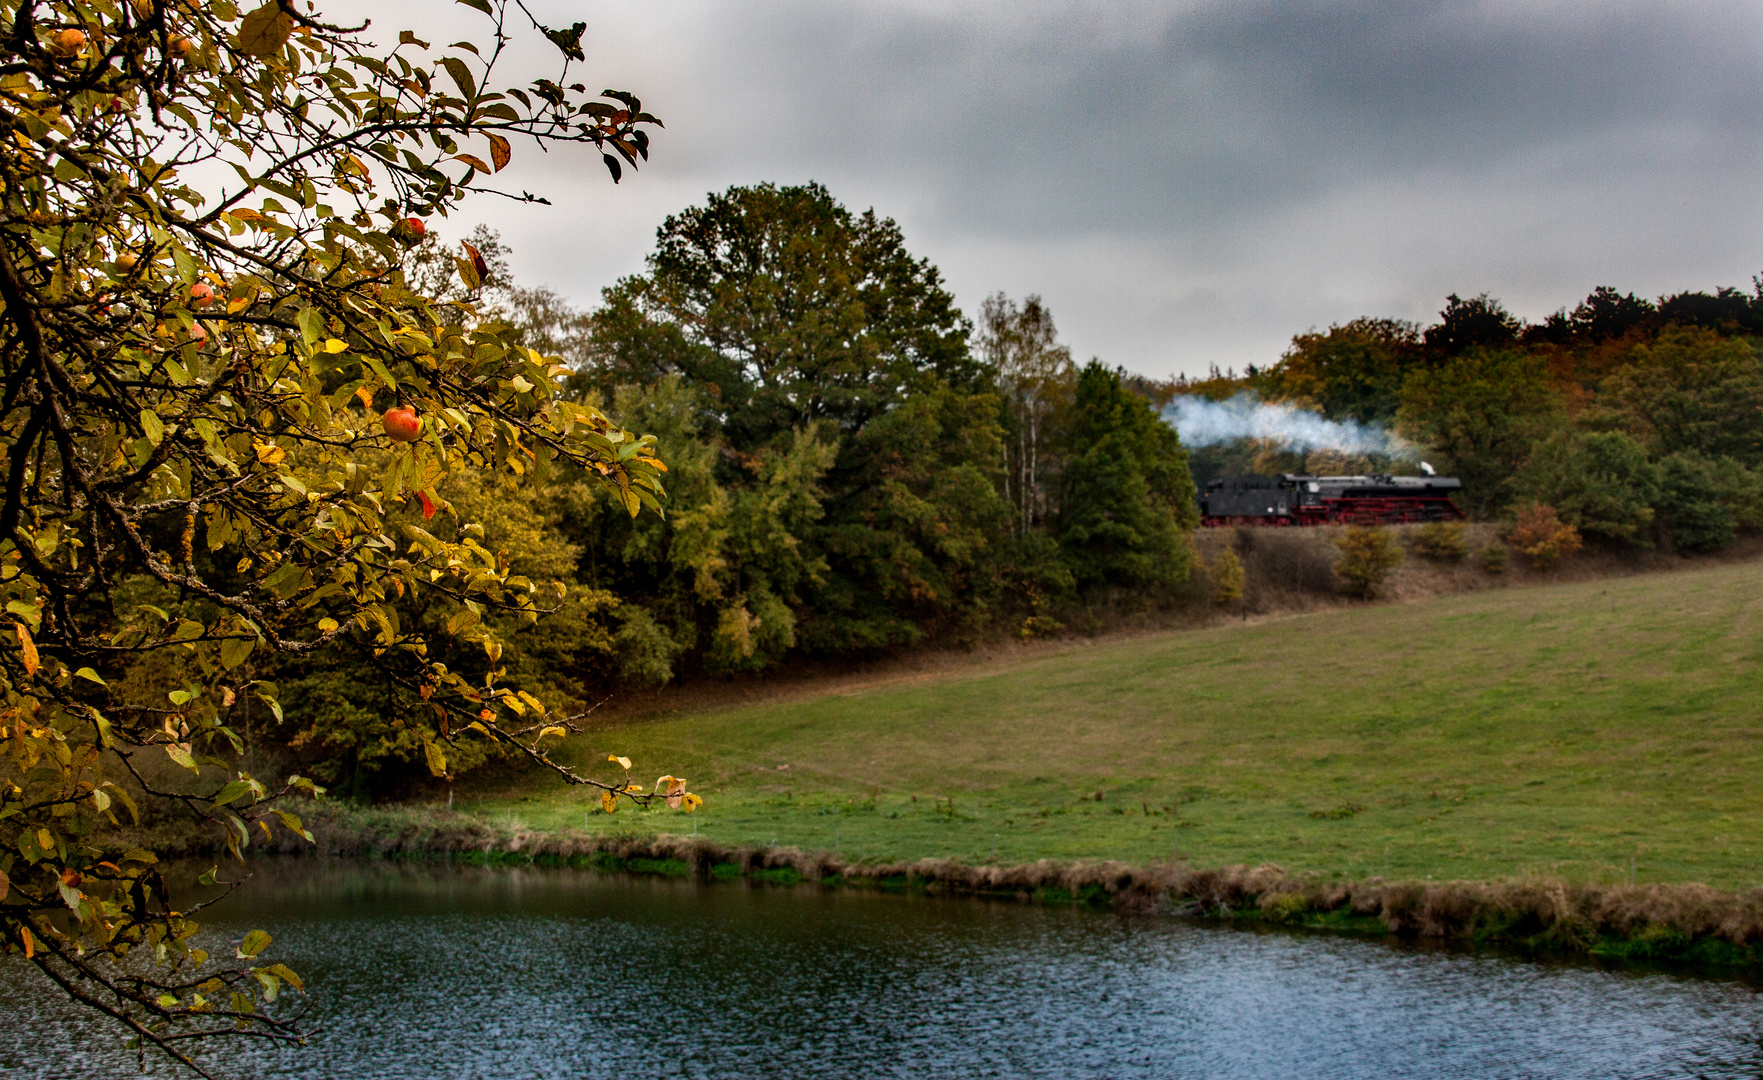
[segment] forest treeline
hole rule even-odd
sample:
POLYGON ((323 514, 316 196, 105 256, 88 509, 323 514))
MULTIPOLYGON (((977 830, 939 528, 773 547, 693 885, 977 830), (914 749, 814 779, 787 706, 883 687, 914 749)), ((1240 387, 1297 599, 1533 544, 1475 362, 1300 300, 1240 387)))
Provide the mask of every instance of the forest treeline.
MULTIPOLYGON (((1589 541, 1620 545, 1669 545, 1683 551, 1717 551, 1763 519, 1763 366, 1757 347, 1763 328, 1763 281, 1748 294, 1733 288, 1676 294, 1653 301, 1600 286, 1576 307, 1527 324, 1486 294, 1469 299, 1450 296, 1435 326, 1369 317, 1298 335, 1280 361, 1263 370, 1146 386, 1160 399, 1184 392, 1219 398, 1245 393, 1312 409, 1330 419, 1391 426, 1439 467, 1463 480, 1462 508, 1476 518, 1511 517, 1523 506, 1548 506, 1589 541)), ((1248 440, 1197 455, 1196 467, 1214 472, 1365 468, 1372 463, 1326 452, 1308 456, 1248 440)))
MULTIPOLYGON (((472 239, 491 271, 473 295, 447 283, 445 246, 431 237, 416 269, 487 317, 512 323, 531 345, 566 361, 571 395, 656 438, 667 469, 667 516, 630 516, 566 469, 505 480, 490 472, 446 476, 442 528, 481 522, 480 544, 529 582, 559 588, 539 618, 482 613, 484 643, 443 658, 458 671, 493 665, 537 696, 579 710, 607 695, 695 674, 759 673, 796 659, 869 657, 926 643, 957 644, 996 634, 1045 635, 1095 607, 1152 606, 1193 599, 1195 474, 1412 467, 1249 441, 1188 451, 1159 411, 1178 392, 1225 399, 1243 393, 1313 409, 1331 419, 1390 425, 1464 482, 1468 512, 1494 518, 1530 501, 1547 504, 1591 541, 1714 550, 1763 519, 1763 374, 1753 336, 1763 329, 1763 298, 1726 289, 1649 301, 1600 288, 1573 310, 1527 325, 1486 296, 1450 300, 1433 327, 1370 317, 1299 335, 1277 364, 1241 374, 1159 382, 1071 356, 1039 298, 989 297, 971 317, 958 309, 934 265, 909 253, 894 221, 846 209, 821 185, 736 187, 665 220, 645 271, 612 285, 594 311, 577 311, 550 290, 513 284, 499 239, 481 230, 472 239)), ((320 779, 366 797, 426 776, 421 738, 401 722, 371 661, 316 657, 280 661, 281 743, 320 779)), ((413 600, 399 616, 437 642, 463 640, 413 600)), ((456 751, 455 775, 481 762, 456 751)))

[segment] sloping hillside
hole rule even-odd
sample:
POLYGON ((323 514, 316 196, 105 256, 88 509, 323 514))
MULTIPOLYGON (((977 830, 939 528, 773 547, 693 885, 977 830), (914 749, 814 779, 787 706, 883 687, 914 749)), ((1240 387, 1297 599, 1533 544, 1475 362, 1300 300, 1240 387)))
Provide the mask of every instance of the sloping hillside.
POLYGON ((610 750, 633 757, 640 782, 664 771, 685 774, 708 801, 695 820, 668 812, 603 814, 582 794, 540 782, 474 804, 537 825, 691 832, 733 843, 777 843, 879 856, 956 856, 972 861, 1105 856, 1141 862, 1181 857, 1201 865, 1265 861, 1342 876, 1481 878, 1543 872, 1590 880, 1640 879, 1748 886, 1763 880, 1763 770, 1763 566, 1731 565, 1665 574, 1469 594, 1405 604, 1344 609, 1048 650, 1035 656, 792 701, 700 711, 623 724, 574 739, 566 752, 601 769, 610 750))

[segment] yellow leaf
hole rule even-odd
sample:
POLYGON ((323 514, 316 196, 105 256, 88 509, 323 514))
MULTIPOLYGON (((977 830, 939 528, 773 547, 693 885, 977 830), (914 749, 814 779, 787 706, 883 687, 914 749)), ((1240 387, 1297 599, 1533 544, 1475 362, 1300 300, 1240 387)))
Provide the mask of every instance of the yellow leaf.
POLYGON ((34 956, 35 946, 35 940, 30 930, 26 927, 20 925, 19 930, 24 946, 24 954, 26 959, 30 959, 34 956))
POLYGON ((319 630, 324 633, 328 633, 337 629, 339 625, 335 619, 327 617, 319 620, 317 625, 319 630))
POLYGON ((469 165, 475 170, 488 174, 492 171, 489 165, 476 156, 469 154, 458 154, 454 159, 465 163, 469 165))
POLYGON ((338 354, 346 351, 347 347, 346 343, 336 338, 329 338, 324 344, 324 351, 329 354, 338 354))
POLYGON ((253 443, 258 462, 269 465, 275 465, 283 461, 286 455, 285 450, 275 443, 253 443))
POLYGON ((611 791, 603 791, 602 796, 602 806, 609 815, 617 810, 617 795, 611 791))
POLYGON ((55 846, 53 834, 46 828, 39 828, 36 838, 39 847, 46 851, 52 851, 55 846))
POLYGON ((446 754, 441 747, 441 743, 431 742, 426 737, 423 741, 423 756, 428 759, 428 771, 439 777, 446 775, 446 754))
POLYGON ((666 465, 658 459, 652 457, 639 455, 634 459, 638 462, 649 466, 659 471, 664 473, 668 472, 666 465))
POLYGON ((372 408, 373 391, 365 385, 357 388, 355 393, 356 397, 362 401, 364 408, 372 408))
POLYGON ((682 797, 684 809, 690 812, 694 811, 703 804, 703 800, 695 794, 689 793, 685 793, 682 797))
POLYGON ((40 665, 39 656, 29 631, 22 622, 13 624, 14 631, 19 641, 22 655, 21 659, 27 674, 34 676, 40 665))
POLYGON ((538 734, 541 739, 550 735, 556 735, 560 737, 567 735, 567 729, 559 726, 547 726, 538 734))
POLYGON ((228 314, 236 314, 250 305, 253 300, 249 297, 239 297, 229 301, 226 309, 228 314))
POLYGON ((627 770, 631 767, 631 761, 626 757, 613 754, 609 754, 607 760, 619 763, 621 767, 627 770))
POLYGON ((507 139, 491 132, 488 136, 491 150, 491 160, 494 166, 494 170, 498 172, 508 164, 511 158, 511 146, 507 139))
POLYGON ((294 20, 282 10, 279 4, 272 1, 244 15, 239 31, 239 47, 247 54, 256 57, 264 57, 280 52, 294 29, 294 20))

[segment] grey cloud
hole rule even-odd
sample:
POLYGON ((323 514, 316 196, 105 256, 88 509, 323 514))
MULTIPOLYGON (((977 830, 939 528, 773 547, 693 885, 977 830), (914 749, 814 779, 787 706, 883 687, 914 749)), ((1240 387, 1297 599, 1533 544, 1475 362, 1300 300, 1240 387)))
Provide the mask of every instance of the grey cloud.
POLYGON ((1045 294, 1076 351, 1155 373, 1272 361, 1293 332, 1366 313, 1429 318, 1447 292, 1491 291, 1531 318, 1572 303, 1599 283, 1651 293, 1743 283, 1763 265, 1756 178, 1763 170, 1763 9, 1742 3, 1336 2, 812 3, 802 0, 697 0, 625 10, 528 1, 543 19, 589 19, 590 79, 636 88, 667 121, 650 168, 611 191, 584 154, 517 158, 516 181, 559 198, 555 213, 487 204, 473 211, 509 233, 523 276, 555 282, 583 302, 616 276, 636 269, 660 218, 734 182, 823 180, 846 202, 898 218, 913 249, 935 260, 967 307, 994 289, 1045 294))

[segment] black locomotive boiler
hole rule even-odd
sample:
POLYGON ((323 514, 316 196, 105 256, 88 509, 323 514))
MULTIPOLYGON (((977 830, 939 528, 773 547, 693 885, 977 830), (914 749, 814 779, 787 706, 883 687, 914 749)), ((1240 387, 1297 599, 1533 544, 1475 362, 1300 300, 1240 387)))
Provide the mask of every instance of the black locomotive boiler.
POLYGON ((1249 525, 1274 526, 1308 526, 1334 524, 1393 524, 1463 520, 1465 515, 1450 499, 1462 486, 1458 479, 1431 475, 1415 477, 1380 474, 1365 476, 1324 476, 1282 474, 1271 476, 1254 475, 1212 480, 1198 496, 1203 526, 1249 525))

